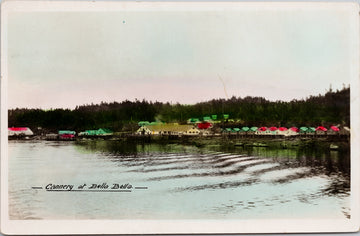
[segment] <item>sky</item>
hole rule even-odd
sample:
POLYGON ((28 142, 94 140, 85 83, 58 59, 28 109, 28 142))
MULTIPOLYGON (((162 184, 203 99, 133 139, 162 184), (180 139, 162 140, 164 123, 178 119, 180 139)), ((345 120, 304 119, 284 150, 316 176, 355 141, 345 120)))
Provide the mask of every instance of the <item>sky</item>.
POLYGON ((141 99, 155 101, 190 104, 217 98, 260 96, 270 100, 282 100, 287 101, 325 93, 331 85, 333 89, 340 89, 345 85, 350 84, 354 52, 352 42, 353 36, 352 19, 346 11, 334 7, 323 9, 318 8, 265 10, 248 8, 244 10, 232 11, 215 10, 207 11, 142 11, 40 12, 9 12, 7 20, 7 37, 8 99, 8 108, 24 107, 31 108, 74 108, 78 105, 94 103, 141 99))

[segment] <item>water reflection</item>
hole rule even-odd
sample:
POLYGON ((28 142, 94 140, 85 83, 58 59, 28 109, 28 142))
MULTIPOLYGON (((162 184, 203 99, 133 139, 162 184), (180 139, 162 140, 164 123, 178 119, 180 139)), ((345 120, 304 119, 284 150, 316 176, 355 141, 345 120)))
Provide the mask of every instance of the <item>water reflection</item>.
POLYGON ((133 167, 125 172, 149 173, 153 174, 145 181, 158 181, 193 178, 220 177, 231 176, 241 174, 250 176, 248 180, 216 183, 179 188, 175 191, 211 189, 226 188, 254 184, 260 181, 275 184, 282 184, 291 182, 298 179, 302 179, 320 175, 326 175, 332 180, 328 187, 322 190, 323 194, 332 195, 349 193, 350 187, 350 158, 349 147, 344 145, 338 150, 331 150, 323 143, 313 143, 309 145, 284 148, 241 146, 243 147, 216 146, 197 148, 199 147, 173 144, 149 144, 127 143, 119 141, 93 141, 77 142, 77 148, 81 151, 98 152, 107 157, 111 157, 111 161, 121 162, 122 166, 133 167))
POLYGON ((157 165, 193 161, 194 157, 202 161, 210 160, 214 168, 221 168, 230 166, 237 163, 239 159, 239 154, 242 155, 240 159, 243 161, 245 157, 252 159, 259 157, 270 158, 274 161, 294 167, 299 166, 306 166, 323 169, 327 175, 340 172, 343 175, 350 175, 350 155, 349 146, 338 150, 331 150, 321 144, 302 147, 303 146, 288 148, 251 147, 239 147, 229 149, 229 146, 220 146, 208 148, 199 148, 192 146, 188 146, 172 144, 171 145, 163 144, 147 144, 127 143, 119 141, 94 141, 78 142, 77 144, 78 150, 82 152, 98 152, 108 156, 123 158, 128 157, 132 159, 136 157, 151 156, 157 156, 166 154, 186 154, 188 157, 183 157, 174 159, 173 157, 161 158, 162 163, 157 163, 157 165), (210 152, 218 152, 218 154, 212 157, 210 152), (233 155, 223 154, 219 153, 225 153, 233 153, 233 155))
POLYGON ((198 147, 189 145, 173 144, 147 144, 127 143, 119 141, 88 140, 77 142, 9 142, 9 177, 10 215, 11 219, 189 219, 227 219, 292 218, 310 217, 315 218, 349 218, 350 156, 348 149, 342 147, 335 151, 321 144, 285 148, 243 146, 239 147, 224 145, 198 147), (44 191, 32 190, 30 186, 43 186, 49 183, 80 184, 104 183, 130 183, 135 186, 145 186, 149 189, 145 191, 134 191, 128 195, 109 193, 51 193, 44 191))

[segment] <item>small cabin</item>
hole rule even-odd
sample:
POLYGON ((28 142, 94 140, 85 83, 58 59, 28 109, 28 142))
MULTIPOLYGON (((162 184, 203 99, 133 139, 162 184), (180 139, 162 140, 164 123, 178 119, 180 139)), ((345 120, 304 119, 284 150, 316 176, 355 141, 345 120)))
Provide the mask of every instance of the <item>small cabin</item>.
POLYGON ((332 126, 328 129, 327 134, 330 135, 339 135, 340 133, 340 128, 337 126, 332 126))
POLYGON ((291 136, 298 135, 300 131, 299 128, 295 127, 291 127, 291 128, 285 130, 285 129, 280 130, 279 128, 279 134, 281 134, 285 136, 291 136))
POLYGON ((255 132, 256 135, 268 135, 270 134, 270 130, 266 127, 262 127, 258 128, 255 132))

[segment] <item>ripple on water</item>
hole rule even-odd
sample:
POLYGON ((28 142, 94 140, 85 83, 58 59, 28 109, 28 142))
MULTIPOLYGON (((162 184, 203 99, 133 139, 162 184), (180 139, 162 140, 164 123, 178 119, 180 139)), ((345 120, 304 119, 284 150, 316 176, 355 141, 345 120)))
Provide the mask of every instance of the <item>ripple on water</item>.
POLYGON ((262 180, 260 181, 269 182, 276 182, 280 180, 286 179, 290 179, 291 176, 294 176, 300 174, 306 174, 311 172, 311 169, 306 167, 301 167, 299 168, 290 168, 277 170, 271 171, 265 173, 260 175, 259 178, 262 180))
POLYGON ((271 168, 280 166, 280 164, 278 163, 264 163, 266 164, 261 164, 254 166, 249 167, 245 169, 245 171, 250 172, 252 172, 264 170, 271 168))

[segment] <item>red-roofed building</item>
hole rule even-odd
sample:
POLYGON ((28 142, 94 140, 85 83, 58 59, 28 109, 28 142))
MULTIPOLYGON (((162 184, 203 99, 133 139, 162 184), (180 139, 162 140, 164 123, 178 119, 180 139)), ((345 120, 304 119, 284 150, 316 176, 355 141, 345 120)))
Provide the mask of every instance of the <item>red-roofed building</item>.
POLYGON ((204 122, 197 124, 197 128, 200 129, 207 129, 212 128, 213 125, 209 122, 204 122))
POLYGON ((21 135, 30 136, 35 134, 31 131, 31 129, 27 127, 10 127, 12 128, 8 128, 8 136, 14 136, 21 135))

